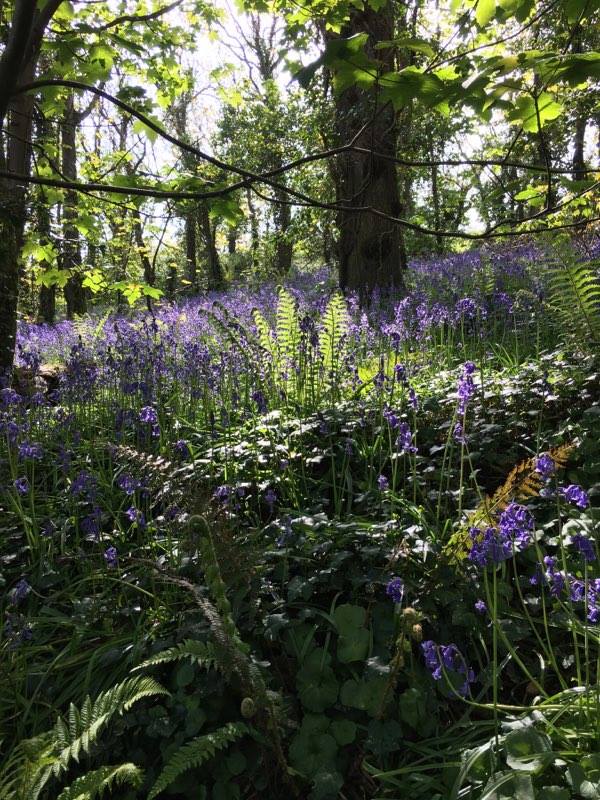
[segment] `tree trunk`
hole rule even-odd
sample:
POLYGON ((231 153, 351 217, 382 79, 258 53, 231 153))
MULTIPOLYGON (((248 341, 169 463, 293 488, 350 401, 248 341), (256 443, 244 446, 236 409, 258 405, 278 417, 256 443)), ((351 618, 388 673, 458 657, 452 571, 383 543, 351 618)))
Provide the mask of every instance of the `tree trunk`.
POLYGON ((573 150, 573 181, 585 180, 586 174, 584 171, 585 167, 584 149, 585 143, 585 136, 587 124, 587 118, 581 113, 576 120, 574 135, 573 150))
POLYGON ((279 203, 275 208, 276 239, 275 264, 276 271, 279 276, 284 276, 288 274, 291 268, 292 262, 293 245, 291 241, 288 237, 288 231, 291 220, 291 209, 287 195, 282 189, 277 189, 275 194, 279 203))
MULTIPOLYGON (((435 150, 432 139, 430 137, 429 148, 429 153, 432 164, 431 169, 431 183, 432 201, 434 217, 434 228, 439 231, 442 226, 440 208, 440 198, 438 182, 438 166, 436 162, 435 150)), ((443 239, 438 233, 435 237, 436 247, 436 252, 439 254, 443 253, 444 248, 443 239)))
MULTIPOLYGON (((368 296, 377 287, 403 287, 403 278, 400 255, 400 235, 398 225, 388 219, 366 212, 348 212, 340 212, 338 219, 339 230, 340 286, 345 290, 358 290, 362 296, 368 296)), ((352 153, 341 156, 337 189, 338 201, 357 206, 370 206, 392 217, 400 217, 401 207, 396 170, 392 162, 372 154, 368 155, 352 153)), ((357 146, 395 157, 397 145, 397 130, 395 113, 391 105, 383 106, 375 95, 353 86, 341 93, 336 100, 336 120, 337 136, 340 144, 351 141, 367 121, 372 122, 356 141, 357 146)), ((340 33, 345 38, 366 31, 370 36, 365 50, 369 56, 380 60, 385 71, 394 69, 393 48, 376 51, 372 48, 377 42, 393 40, 394 36, 394 16, 391 4, 377 11, 367 5, 363 11, 354 11, 350 21, 340 33)))
POLYGON ((252 265, 254 271, 258 268, 259 233, 258 218, 252 196, 251 189, 247 189, 246 195, 250 220, 251 240, 251 245, 252 265))
POLYGON ((236 253, 237 249, 237 244, 238 228, 230 228, 228 232, 227 241, 228 254, 232 255, 236 253))
POLYGON ((224 284, 224 278, 215 240, 215 232, 211 226, 208 207, 205 203, 201 203, 198 207, 200 228, 204 242, 207 257, 208 269, 208 286, 209 290, 221 288, 224 284))
MULTIPOLYGON (((63 236, 62 269, 69 270, 71 274, 65 286, 64 293, 67 306, 67 316, 70 320, 76 315, 84 314, 87 310, 87 301, 85 289, 82 285, 81 264, 81 253, 79 232, 73 223, 77 219, 78 213, 77 195, 75 191, 67 190, 65 194, 63 216, 63 236)), ((65 113, 61 122, 62 170, 64 177, 68 180, 77 181, 76 142, 76 116, 73 93, 66 100, 65 113)))
POLYGON ((190 291, 196 293, 198 289, 197 268, 197 209, 194 207, 189 210, 185 217, 185 233, 186 255, 186 275, 187 279, 190 283, 190 291))
POLYGON ((136 208, 132 213, 134 222, 133 229, 137 250, 143 269, 144 282, 150 286, 155 286, 155 272, 151 261, 149 257, 148 249, 144 240, 143 231, 139 209, 136 208))

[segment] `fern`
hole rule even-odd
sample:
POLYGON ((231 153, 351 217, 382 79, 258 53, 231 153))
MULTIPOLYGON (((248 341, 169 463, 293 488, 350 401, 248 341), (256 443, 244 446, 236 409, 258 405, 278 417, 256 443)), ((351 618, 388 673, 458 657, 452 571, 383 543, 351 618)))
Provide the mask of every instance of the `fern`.
MULTIPOLYGON (((467 557, 470 549, 470 529, 475 527, 496 525, 498 515, 512 502, 538 496, 544 485, 542 477, 536 470, 537 458, 533 457, 521 462, 513 468, 502 485, 498 488, 491 498, 485 498, 475 511, 470 514, 464 524, 450 538, 444 549, 445 554, 454 560, 461 560, 467 557)), ((547 451, 558 468, 564 468, 571 454, 575 448, 575 444, 564 444, 547 451)))
POLYGON ((99 734, 113 716, 129 709, 132 705, 145 697, 169 693, 151 677, 136 677, 127 679, 99 695, 93 703, 88 695, 79 711, 72 703, 69 708, 68 723, 60 716, 53 730, 54 740, 59 751, 52 766, 52 771, 55 776, 66 770, 72 760, 78 761, 81 753, 88 753, 99 734))
POLYGON ((147 800, 152 800, 184 772, 192 768, 201 766, 204 762, 213 757, 217 751, 221 750, 248 732, 247 726, 243 723, 229 723, 212 733, 197 737, 179 748, 169 760, 148 795, 147 800))
POLYGON ((252 313, 253 319, 257 330, 259 346, 274 359, 276 356, 276 349, 269 324, 263 315, 258 309, 254 309, 252 313))
POLYGON ((210 643, 206 643, 196 640, 186 640, 173 647, 159 653, 151 657, 136 667, 133 671, 141 670, 153 666, 182 660, 187 658, 194 663, 195 663, 208 669, 220 667, 217 659, 217 655, 214 648, 210 643))
POLYGON ((319 335, 319 350, 323 361, 330 385, 334 386, 337 381, 337 375, 339 371, 341 347, 348 330, 348 315, 346 302, 342 294, 338 292, 333 295, 325 311, 323 326, 319 335))
POLYGON ((49 770, 54 762, 54 742, 50 733, 45 733, 31 739, 24 740, 18 743, 3 766, 0 776, 0 800, 35 800, 39 795, 49 776, 49 770))
POLYGON ((550 262, 549 286, 551 307, 565 329, 575 335, 588 337, 594 341, 600 341, 600 279, 597 272, 600 262, 581 263, 565 253, 559 251, 556 259, 550 262))
POLYGON ((297 310, 295 301, 291 294, 285 289, 280 287, 278 291, 278 302, 276 318, 276 329, 277 345, 280 356, 286 366, 295 359, 298 353, 301 333, 297 310))
POLYGON ((56 800, 92 800, 103 795, 105 791, 115 787, 128 785, 134 788, 140 788, 143 780, 143 771, 130 762, 115 766, 103 766, 78 778, 61 792, 56 800))

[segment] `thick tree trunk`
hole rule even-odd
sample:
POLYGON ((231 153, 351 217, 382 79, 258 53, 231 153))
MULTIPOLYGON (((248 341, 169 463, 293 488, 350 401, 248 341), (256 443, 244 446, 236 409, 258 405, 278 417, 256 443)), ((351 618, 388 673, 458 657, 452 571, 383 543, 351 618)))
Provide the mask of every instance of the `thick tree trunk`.
MULTIPOLYGON (((376 287, 403 287, 399 226, 392 221, 368 212, 340 212, 338 219, 339 230, 340 286, 345 290, 356 290, 367 297, 376 287)), ((351 153, 341 157, 339 166, 338 201, 356 206, 370 206, 392 217, 400 217, 401 207, 396 169, 391 161, 372 154, 366 155, 351 153)), ((339 143, 349 143, 367 122, 372 122, 358 138, 357 145, 392 157, 396 156, 397 134, 395 113, 391 105, 382 106, 375 94, 360 89, 354 86, 341 93, 336 100, 336 124, 339 143)), ((394 21, 393 10, 390 4, 375 12, 369 5, 364 10, 353 12, 351 19, 340 34, 347 37, 364 32, 370 34, 366 49, 368 55, 379 59, 385 71, 394 69, 393 48, 376 51, 372 48, 377 42, 393 40, 394 36, 394 21)))
MULTIPOLYGON (((87 310, 87 299, 85 289, 82 285, 81 264, 81 253, 79 232, 73 224, 78 215, 77 192, 67 190, 65 194, 63 217, 63 237, 62 268, 72 272, 64 288, 64 294, 67 306, 67 316, 70 320, 76 315, 84 314, 87 310)), ((72 93, 67 100, 64 117, 61 122, 62 170, 64 177, 69 180, 77 181, 76 140, 76 115, 72 93)))

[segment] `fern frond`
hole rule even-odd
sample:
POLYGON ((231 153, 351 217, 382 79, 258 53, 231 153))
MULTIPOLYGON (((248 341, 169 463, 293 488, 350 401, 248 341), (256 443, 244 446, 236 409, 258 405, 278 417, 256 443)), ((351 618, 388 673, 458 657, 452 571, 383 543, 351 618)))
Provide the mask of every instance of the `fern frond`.
POLYGON ((566 330, 579 336, 587 336, 596 341, 600 340, 600 278, 598 274, 598 262, 581 263, 566 253, 559 251, 557 259, 550 262, 549 273, 550 302, 554 312, 566 330))
POLYGON ((204 762, 213 757, 216 752, 225 748, 248 732, 248 727, 243 723, 229 723, 214 732, 195 738, 178 749, 170 759, 150 791, 147 800, 152 800, 178 777, 182 773, 192 768, 201 766, 204 762))
POLYGON ((133 672, 157 665, 174 662, 188 658, 193 662, 208 669, 215 668, 219 666, 215 649, 211 644, 196 640, 186 640, 149 658, 135 668, 133 672))
POLYGON ((276 329, 277 345, 281 356, 290 362, 297 354, 301 335, 299 319, 295 300, 289 292, 281 286, 278 290, 278 301, 276 319, 276 329))
POLYGON ((143 772, 134 763, 126 763, 115 766, 104 766, 89 772, 78 778, 58 795, 57 800, 92 800, 103 795, 105 791, 115 787, 128 785, 134 788, 140 788, 143 781, 143 772))
POLYGON ((341 362, 340 355, 343 342, 348 330, 348 314, 346 302, 341 292, 337 292, 332 297, 325 311, 323 325, 319 335, 319 349, 327 374, 329 384, 334 385, 341 362))
POLYGON ((25 740, 17 744, 4 764, 0 776, 0 800, 36 800, 51 774, 51 767, 55 759, 53 755, 54 747, 53 739, 50 733, 45 733, 34 738, 25 740))
MULTIPOLYGON (((145 697, 169 693, 153 679, 148 677, 130 678, 100 694, 90 707, 86 709, 86 725, 83 724, 81 715, 72 703, 69 710, 69 727, 60 717, 53 730, 53 737, 59 751, 51 771, 57 775, 66 770, 72 760, 78 761, 81 752, 87 753, 101 731, 113 716, 129 709, 132 705, 145 697)), ((87 697, 84 706, 88 703, 87 697)))

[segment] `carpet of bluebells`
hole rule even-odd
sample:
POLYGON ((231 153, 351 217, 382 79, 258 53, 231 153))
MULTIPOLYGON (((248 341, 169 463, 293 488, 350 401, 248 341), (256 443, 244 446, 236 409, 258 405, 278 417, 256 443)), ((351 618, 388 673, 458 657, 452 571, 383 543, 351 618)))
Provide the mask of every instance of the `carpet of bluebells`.
POLYGON ((600 575, 597 540, 600 529, 600 356, 593 342, 566 330, 548 288, 544 248, 534 244, 470 252, 411 264, 405 296, 374 296, 367 305, 339 295, 328 272, 295 275, 284 288, 235 286, 227 291, 137 311, 104 313, 50 327, 21 322, 13 387, 0 388, 0 758, 0 798, 56 798, 67 784, 104 765, 136 765, 131 780, 115 789, 117 798, 173 797, 224 800, 256 797, 477 799, 600 798, 600 575), (151 675, 165 690, 116 713, 78 752, 65 753, 88 717, 75 709, 132 676, 151 675), (24 743, 46 742, 45 758, 65 760, 27 795, 5 776, 23 764, 24 743))

